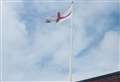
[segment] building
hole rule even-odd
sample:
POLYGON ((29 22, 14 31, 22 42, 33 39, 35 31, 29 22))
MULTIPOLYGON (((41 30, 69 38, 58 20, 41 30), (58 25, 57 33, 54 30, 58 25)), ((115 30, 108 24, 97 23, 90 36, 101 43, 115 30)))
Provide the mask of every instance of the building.
POLYGON ((116 72, 114 73, 113 73, 101 76, 89 79, 80 81, 77 82, 120 82, 120 72, 116 72))

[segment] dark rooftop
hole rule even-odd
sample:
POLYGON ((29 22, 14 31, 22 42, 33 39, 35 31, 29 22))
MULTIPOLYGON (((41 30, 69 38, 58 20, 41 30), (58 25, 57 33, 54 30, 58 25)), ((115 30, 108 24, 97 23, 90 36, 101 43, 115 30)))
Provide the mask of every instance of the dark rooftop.
POLYGON ((120 82, 120 71, 117 72, 113 72, 115 73, 108 74, 101 76, 93 78, 80 81, 77 82, 120 82))

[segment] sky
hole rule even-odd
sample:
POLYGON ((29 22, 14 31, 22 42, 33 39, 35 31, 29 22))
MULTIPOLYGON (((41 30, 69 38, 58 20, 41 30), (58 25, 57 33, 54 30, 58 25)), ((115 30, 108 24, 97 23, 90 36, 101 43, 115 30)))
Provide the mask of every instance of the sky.
POLYGON ((71 0, 4 0, 2 4, 2 36, 1 38, 3 46, 3 54, 1 54, 2 60, 1 66, 2 70, 2 81, 38 81, 42 82, 46 81, 57 82, 62 81, 69 82, 72 73, 72 80, 75 81, 86 79, 106 74, 114 72, 119 70, 119 58, 120 56, 119 51, 120 44, 119 46, 120 38, 120 22, 119 20, 120 12, 118 9, 120 4, 119 0, 74 0, 73 13, 71 18, 60 23, 48 23, 50 24, 45 23, 46 18, 53 16, 59 11, 65 11, 65 9, 69 7, 71 0))

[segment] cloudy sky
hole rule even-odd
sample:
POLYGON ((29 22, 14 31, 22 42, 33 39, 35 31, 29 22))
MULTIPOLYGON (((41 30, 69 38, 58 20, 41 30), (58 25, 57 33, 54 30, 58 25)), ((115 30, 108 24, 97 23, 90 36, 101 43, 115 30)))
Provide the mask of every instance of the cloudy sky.
POLYGON ((114 72, 119 70, 118 65, 119 67, 119 54, 120 30, 120 24, 119 20, 120 12, 118 9, 120 3, 119 0, 74 0, 73 13, 72 18, 60 23, 48 23, 50 24, 45 23, 45 19, 50 16, 54 16, 59 11, 63 11, 69 7, 71 0, 4 0, 2 3, 2 30, 3 52, 2 56, 3 62, 1 66, 3 68, 2 73, 2 80, 7 81, 42 81, 40 82, 47 81, 56 81, 54 82, 63 81, 69 81, 72 74, 72 80, 75 81, 81 80, 114 72))

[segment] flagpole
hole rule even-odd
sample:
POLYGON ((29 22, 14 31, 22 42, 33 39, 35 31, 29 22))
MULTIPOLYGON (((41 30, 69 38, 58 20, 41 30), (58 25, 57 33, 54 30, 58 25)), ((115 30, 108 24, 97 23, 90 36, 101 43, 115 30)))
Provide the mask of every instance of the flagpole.
MULTIPOLYGON (((70 27, 71 39, 71 53, 69 57, 69 74, 70 82, 74 81, 73 80, 72 73, 72 69, 73 63, 72 65, 73 61, 72 63, 73 59, 73 22, 72 24, 73 18, 73 6, 72 8, 71 11, 72 9, 72 14, 70 19, 70 23, 71 29, 70 27)), ((72 3, 73 5, 73 0, 72 3)))

